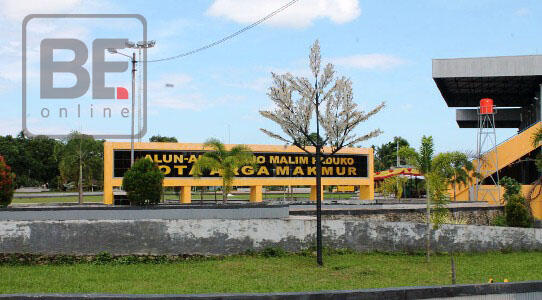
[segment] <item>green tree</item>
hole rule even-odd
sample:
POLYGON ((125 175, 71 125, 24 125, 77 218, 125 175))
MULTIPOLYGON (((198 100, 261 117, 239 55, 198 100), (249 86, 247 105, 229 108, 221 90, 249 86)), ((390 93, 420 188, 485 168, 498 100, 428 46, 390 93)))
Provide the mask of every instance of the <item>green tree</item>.
POLYGON ((431 219, 431 200, 429 188, 429 181, 427 176, 432 170, 432 163, 434 151, 433 137, 424 135, 421 140, 421 144, 418 153, 412 147, 404 147, 399 149, 399 155, 405 159, 410 164, 414 166, 424 175, 426 184, 426 261, 429 262, 430 254, 431 219))
POLYGON ((127 194, 127 196, 131 204, 136 205, 150 205, 159 203, 162 195, 162 188, 164 176, 156 165, 148 158, 140 158, 133 165, 124 175, 122 185, 127 194))
POLYGON ((508 177, 504 177, 500 180, 500 184, 505 188, 504 198, 506 202, 504 210, 505 215, 506 225, 514 227, 532 227, 533 220, 531 211, 529 207, 530 203, 526 203, 526 199, 521 195, 521 186, 515 179, 508 177))
POLYGON ((92 188, 93 185, 102 185, 103 179, 103 141, 95 140, 92 136, 86 135, 76 132, 72 132, 65 141, 65 146, 59 152, 60 161, 59 166, 61 179, 63 183, 73 182, 77 182, 77 186, 79 194, 79 203, 83 203, 83 187, 85 183, 92 188))
POLYGON ((178 142, 176 138, 174 137, 169 137, 157 135, 153 135, 155 136, 150 137, 149 141, 152 142, 169 142, 176 143, 178 142))
POLYGON ((193 173, 196 178, 203 176, 205 172, 213 171, 217 171, 222 178, 223 184, 222 183, 223 202, 227 203, 227 197, 232 188, 233 179, 235 178, 236 171, 243 166, 250 165, 256 168, 256 165, 254 160, 252 151, 245 145, 239 145, 235 146, 228 151, 225 147, 224 144, 217 139, 210 139, 204 143, 204 147, 212 148, 212 151, 206 152, 201 156, 198 159, 193 166, 193 173))
POLYGON ((55 155, 57 148, 63 146, 59 141, 43 136, 28 138, 21 133, 16 138, 9 135, 0 138, 0 155, 3 155, 7 164, 11 166, 13 172, 17 174, 16 183, 17 186, 38 186, 44 184, 51 186, 55 186, 59 174, 58 163, 58 157, 55 155))
POLYGON ((313 133, 310 133, 308 138, 303 138, 300 143, 304 146, 308 146, 311 145, 311 140, 314 141, 318 141, 318 143, 323 143, 324 139, 315 132, 311 132, 313 133))
POLYGON ((454 171, 452 164, 453 154, 449 152, 441 153, 435 156, 432 161, 432 171, 425 175, 428 189, 428 199, 431 199, 433 206, 431 221, 433 224, 433 229, 436 229, 447 220, 449 216, 449 212, 447 208, 447 204, 449 200, 449 196, 447 190, 448 185, 450 184, 453 177, 454 171))
POLYGON ((15 186, 15 175, 11 171, 11 167, 6 164, 3 156, 0 156, 0 207, 6 207, 11 203, 15 186))
POLYGON ((381 185, 379 189, 382 194, 388 196, 394 195, 396 199, 400 199, 402 196, 403 192, 403 188, 406 182, 407 182, 407 178, 405 177, 397 176, 393 176, 391 177, 385 178, 381 185))
POLYGON ((456 189, 457 185, 466 184, 470 183, 476 175, 474 171, 474 166, 465 153, 458 151, 441 153, 433 159, 432 165, 434 169, 438 169, 438 171, 444 178, 447 184, 451 185, 453 189, 453 199, 456 200, 456 189))
MULTIPOLYGON (((432 161, 432 171, 426 175, 426 179, 429 197, 434 204, 434 207, 431 219, 434 231, 446 223, 458 222, 451 218, 446 204, 449 202, 449 195, 447 189, 454 173, 453 162, 452 164, 454 153, 440 153, 432 161)), ((456 278, 453 243, 452 242, 449 249, 452 284, 456 284, 456 278)))
MULTIPOLYGON (((407 140, 401 137, 394 137, 394 140, 377 147, 373 146, 375 150, 375 171, 381 171, 386 170, 396 165, 397 159, 398 149, 405 147, 409 147, 409 144, 407 140)), ((401 161, 408 163, 403 157, 399 154, 401 161)))

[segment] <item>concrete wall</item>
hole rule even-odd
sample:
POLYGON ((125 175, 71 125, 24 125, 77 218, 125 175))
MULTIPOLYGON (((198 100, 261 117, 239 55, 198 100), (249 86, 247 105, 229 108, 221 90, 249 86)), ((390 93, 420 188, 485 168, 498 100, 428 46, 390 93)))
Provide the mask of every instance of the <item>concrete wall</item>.
POLYGON ((288 205, 242 204, 229 204, 220 206, 212 205, 208 206, 196 205, 192 205, 137 207, 80 207, 14 208, 0 209, 0 220, 20 221, 71 220, 116 220, 179 219, 254 219, 269 218, 276 219, 289 217, 289 209, 288 205))
MULTIPOLYGON (((362 209, 346 209, 333 209, 323 210, 324 218, 337 219, 359 219, 369 221, 400 222, 417 222, 421 223, 425 222, 426 212, 426 208, 400 208, 362 209)), ((490 225, 492 220, 498 215, 503 215, 504 206, 485 206, 483 207, 450 207, 449 210, 455 219, 464 221, 468 224, 477 225, 490 225)), ((315 215, 315 211, 311 208, 306 210, 294 210, 291 205, 290 210, 290 215, 302 216, 315 215)))
MULTIPOLYGON (((267 246, 277 246, 293 252, 312 245, 314 240, 316 221, 309 217, 292 217, 288 219, 227 220, 223 219, 179 220, 111 220, 23 221, 0 221, 0 253, 93 254, 105 251, 115 254, 228 254, 238 253, 251 249, 261 249, 267 246)), ((349 248, 360 251, 422 251, 424 243, 425 225, 421 223, 391 222, 371 222, 360 220, 324 220, 325 245, 340 248, 349 248)), ((434 249, 446 252, 452 245, 456 251, 522 250, 542 250, 542 229, 527 229, 464 225, 449 225, 433 232, 432 241, 434 249)))

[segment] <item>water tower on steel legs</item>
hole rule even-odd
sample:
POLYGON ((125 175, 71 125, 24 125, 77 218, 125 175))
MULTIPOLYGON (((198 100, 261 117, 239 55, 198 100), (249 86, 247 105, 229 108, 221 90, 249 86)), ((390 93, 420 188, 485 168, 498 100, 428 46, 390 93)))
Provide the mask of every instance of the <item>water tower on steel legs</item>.
POLYGON ((477 159, 476 172, 480 175, 480 179, 477 179, 473 198, 477 201, 488 201, 493 200, 494 204, 500 202, 500 194, 497 147, 495 125, 495 118, 496 110, 492 99, 488 98, 480 99, 480 105, 478 111, 478 122, 477 147, 477 159))

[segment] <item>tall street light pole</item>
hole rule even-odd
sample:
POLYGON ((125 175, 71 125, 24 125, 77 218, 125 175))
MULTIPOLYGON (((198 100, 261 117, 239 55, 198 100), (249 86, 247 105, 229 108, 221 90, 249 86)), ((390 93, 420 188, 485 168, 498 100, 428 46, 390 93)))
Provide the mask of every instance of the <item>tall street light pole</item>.
POLYGON ((131 138, 130 161, 130 166, 132 166, 134 162, 134 120, 135 98, 135 85, 136 65, 137 61, 136 60, 136 55, 134 51, 132 55, 132 56, 127 55, 117 51, 117 49, 112 48, 108 48, 108 52, 114 54, 119 54, 127 57, 130 58, 132 65, 132 102, 131 107, 132 105, 131 118, 131 138))
POLYGON ((143 79, 141 71, 142 71, 143 67, 141 64, 146 58, 142 58, 142 51, 149 48, 153 48, 157 42, 154 40, 149 41, 138 41, 137 43, 129 42, 125 45, 129 48, 138 49, 139 54, 138 58, 138 62, 140 65, 140 77, 139 88, 137 104, 137 112, 138 116, 137 119, 138 141, 140 142, 142 137, 141 134, 141 128, 142 126, 141 121, 142 115, 141 92, 142 94, 141 86, 143 79))
POLYGON ((137 53, 133 52, 132 59, 132 103, 131 124, 131 151, 130 156, 131 162, 130 166, 134 165, 134 121, 135 99, 135 91, 136 63, 136 54, 137 53))

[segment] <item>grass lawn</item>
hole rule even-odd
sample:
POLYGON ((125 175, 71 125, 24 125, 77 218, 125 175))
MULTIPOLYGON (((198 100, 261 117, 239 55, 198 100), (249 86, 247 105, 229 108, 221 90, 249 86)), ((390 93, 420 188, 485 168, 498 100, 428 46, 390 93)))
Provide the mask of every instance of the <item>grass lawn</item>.
MULTIPOLYGON (((304 291, 375 288, 405 286, 450 284, 449 255, 433 255, 431 263, 425 264, 423 255, 389 254, 376 253, 364 254, 353 254, 324 256, 325 267, 320 268, 315 265, 315 258, 310 256, 292 255, 267 258, 259 256, 236 256, 223 259, 198 260, 161 264, 137 264, 127 265, 115 264, 97 265, 84 263, 69 265, 0 266, 1 293, 129 293, 140 294, 159 293, 235 293, 304 291)), ((511 281, 542 280, 542 251, 529 253, 518 253, 460 254, 456 255, 457 283, 485 283, 491 277, 500 283, 506 278, 511 281)))
MULTIPOLYGON (((70 196, 66 197, 54 197, 32 198, 13 198, 12 203, 16 204, 21 203, 74 203, 78 202, 78 196, 70 196)), ((336 193, 334 194, 326 194, 325 199, 349 199, 356 194, 344 193, 336 193)), ((102 196, 84 196, 84 202, 96 202, 103 203, 102 196)), ((241 194, 239 195, 234 195, 229 197, 230 200, 249 200, 249 194, 241 194)), ((282 194, 268 194, 264 195, 264 199, 273 199, 282 200, 285 196, 282 194)), ((192 193, 192 199, 193 203, 197 203, 197 201, 201 199, 201 193, 192 193)), ((164 198, 167 200, 177 200, 180 198, 176 195, 167 193, 164 198)), ((293 194, 293 197, 308 199, 310 195, 306 194, 293 194)), ((203 195, 203 200, 214 200, 215 198, 214 194, 203 195)), ((216 197, 217 201, 222 201, 222 194, 219 192, 216 197)), ((286 195, 286 199, 289 200, 289 195, 286 195)))
MULTIPOLYGON (((358 195, 351 193, 325 193, 325 200, 335 199, 337 200, 341 199, 345 200, 358 195)), ((283 199, 290 200, 290 194, 264 194, 263 197, 265 200, 272 199, 282 200, 283 199)), ((249 194, 243 194, 235 195, 228 197, 229 200, 249 200, 249 194)), ((201 200, 201 194, 193 191, 192 196, 192 201, 196 203, 199 200, 201 200)), ((292 195, 293 197, 298 198, 303 198, 308 201, 309 197, 309 194, 296 194, 298 193, 292 195)), ((178 196, 173 194, 166 194, 165 197, 166 200, 178 200, 178 196)), ((203 197, 204 200, 214 200, 215 198, 214 194, 204 194, 203 197)), ((216 197, 217 201, 222 201, 222 193, 218 191, 216 197)))
MULTIPOLYGON (((15 198, 10 202, 15 204, 20 203, 66 203, 71 202, 76 203, 80 200, 78 196, 70 196, 66 197, 54 197, 32 198, 15 198)), ((102 196, 84 196, 83 199, 84 202, 103 202, 102 196)))
MULTIPOLYGON (((12 204, 25 203, 67 203, 71 202, 76 203, 78 202, 78 196, 69 196, 65 197, 54 197, 32 198, 12 198, 12 204)), ((84 203, 91 202, 103 202, 102 196, 84 196, 84 203)))

